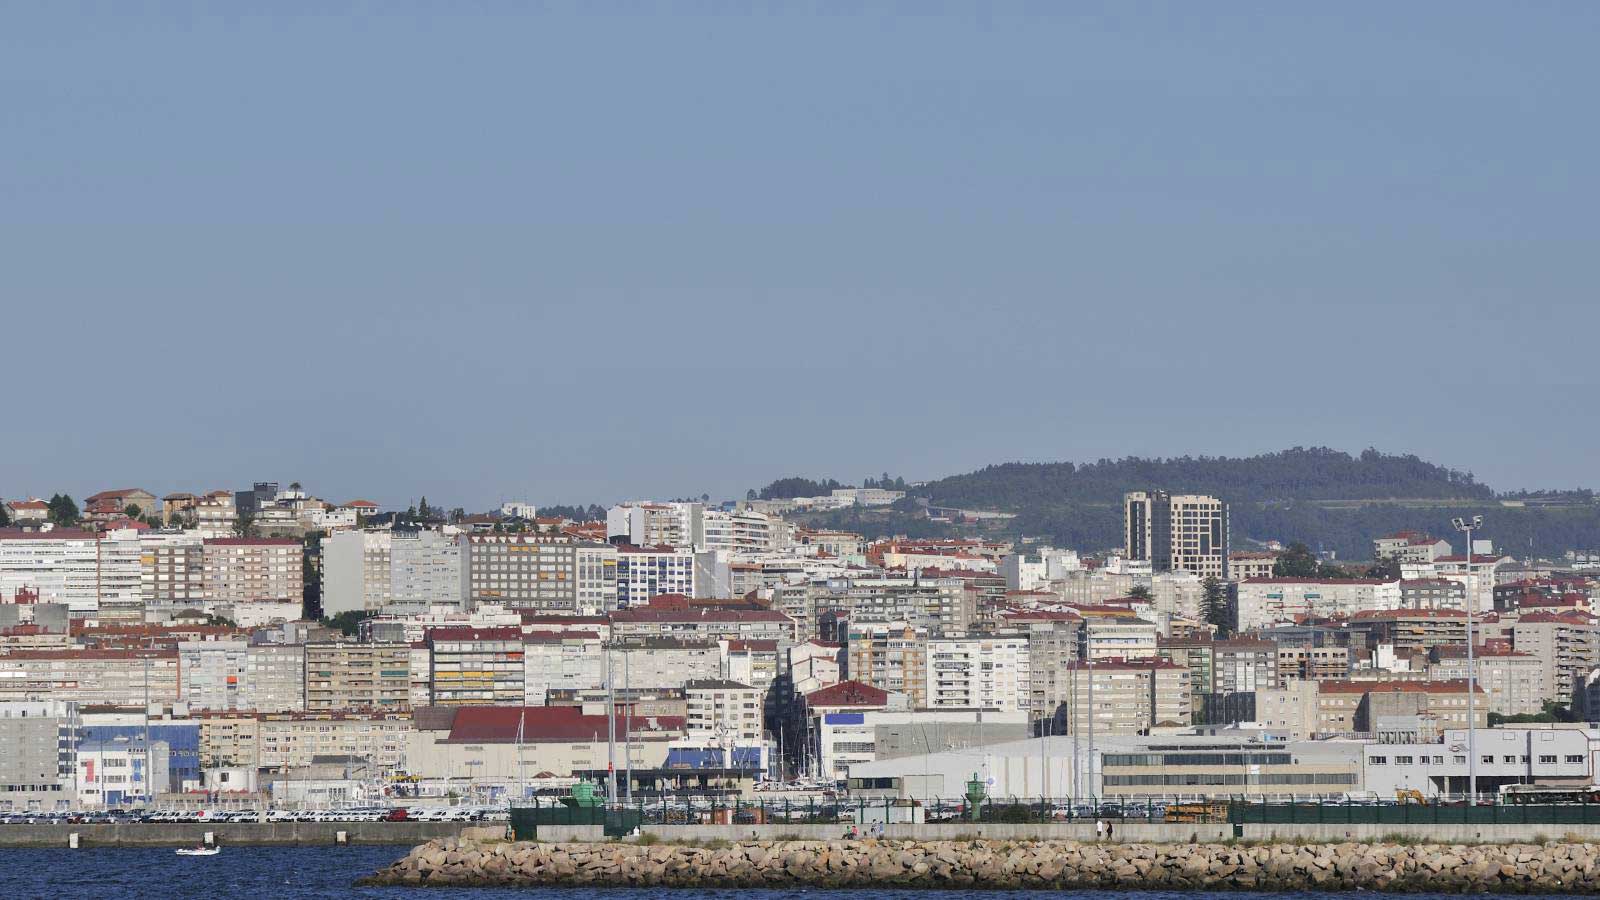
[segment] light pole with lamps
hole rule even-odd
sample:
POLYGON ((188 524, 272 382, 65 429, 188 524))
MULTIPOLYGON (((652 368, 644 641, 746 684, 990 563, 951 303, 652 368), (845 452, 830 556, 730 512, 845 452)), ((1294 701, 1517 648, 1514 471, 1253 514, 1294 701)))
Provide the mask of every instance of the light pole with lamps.
POLYGON ((1475 515, 1470 517, 1456 517, 1451 520, 1454 527, 1466 535, 1466 592, 1467 620, 1466 629, 1468 689, 1467 707, 1468 715, 1468 783, 1469 805, 1476 805, 1478 800, 1476 785, 1476 768, 1478 760, 1475 745, 1475 695, 1476 679, 1475 652, 1475 616, 1476 598, 1473 581, 1474 550, 1472 536, 1474 530, 1483 527, 1483 515, 1475 515))

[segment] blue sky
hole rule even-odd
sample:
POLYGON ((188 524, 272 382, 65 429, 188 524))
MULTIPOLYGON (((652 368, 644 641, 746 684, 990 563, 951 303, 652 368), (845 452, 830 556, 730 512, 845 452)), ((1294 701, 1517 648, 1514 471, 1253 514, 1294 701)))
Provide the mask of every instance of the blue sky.
POLYGON ((255 12, 196 4, 27 4, 8 9, 0 36, 0 300, 9 383, 0 451, 0 496, 137 485, 160 491, 297 479, 322 495, 483 507, 514 496, 545 503, 699 494, 732 496, 781 474, 934 477, 1001 461, 1265 451, 1300 444, 1412 452, 1477 474, 1498 488, 1598 485, 1593 269, 1599 147, 1594 42, 1600 9, 1584 3, 1231 4, 633 3, 607 4, 272 4, 255 12))

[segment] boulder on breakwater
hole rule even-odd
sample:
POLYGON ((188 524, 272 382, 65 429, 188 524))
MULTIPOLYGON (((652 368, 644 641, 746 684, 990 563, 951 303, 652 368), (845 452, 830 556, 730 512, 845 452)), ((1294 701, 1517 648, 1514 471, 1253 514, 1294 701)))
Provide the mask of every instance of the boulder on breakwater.
POLYGON ((1158 844, 1007 840, 774 840, 700 846, 671 844, 491 842, 446 839, 419 845, 401 860, 360 882, 371 885, 479 886, 653 886, 699 888, 768 886, 1043 889, 1073 888, 1251 890, 1345 890, 1527 893, 1600 891, 1600 848, 1582 843, 1449 845, 1372 843, 1294 844, 1158 844))

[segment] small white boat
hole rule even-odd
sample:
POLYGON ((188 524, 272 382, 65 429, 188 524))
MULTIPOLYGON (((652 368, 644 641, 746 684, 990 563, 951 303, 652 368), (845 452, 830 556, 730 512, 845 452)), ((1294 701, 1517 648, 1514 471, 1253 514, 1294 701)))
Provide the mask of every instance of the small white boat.
POLYGON ((175 850, 177 855, 184 856, 213 856, 220 853, 220 847, 216 846, 208 847, 182 848, 175 850))

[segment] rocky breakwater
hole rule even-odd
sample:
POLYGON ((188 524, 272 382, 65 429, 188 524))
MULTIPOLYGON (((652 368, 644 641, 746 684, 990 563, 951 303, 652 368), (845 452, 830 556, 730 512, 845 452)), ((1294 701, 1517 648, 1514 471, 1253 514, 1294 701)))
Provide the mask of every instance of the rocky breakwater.
POLYGON ((443 840, 421 845, 393 865, 365 879, 362 884, 448 886, 611 886, 716 887, 783 886, 1038 889, 1054 888, 1453 891, 1538 893, 1600 891, 1600 849, 1584 843, 1505 845, 1365 844, 1159 844, 984 840, 751 841, 712 846, 616 843, 516 843, 443 840))

